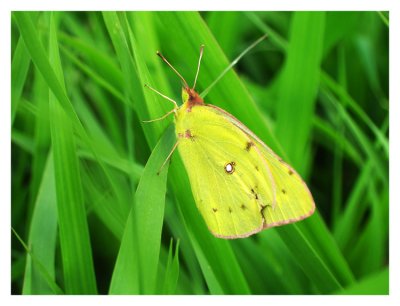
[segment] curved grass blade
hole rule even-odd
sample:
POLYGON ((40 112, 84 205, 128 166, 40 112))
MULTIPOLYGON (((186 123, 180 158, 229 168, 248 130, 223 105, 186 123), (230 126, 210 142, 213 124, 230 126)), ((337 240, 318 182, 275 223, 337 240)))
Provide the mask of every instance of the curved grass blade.
MULTIPOLYGON (((64 111, 57 99, 51 92, 50 95, 50 117, 51 139, 53 148, 55 180, 56 187, 57 205, 60 234, 60 241, 63 265, 65 288, 67 294, 93 294, 97 293, 96 283, 87 221, 81 180, 76 147, 75 138, 69 116, 64 111)), ((53 64, 59 84, 63 84, 63 74, 58 50, 55 17, 51 13, 50 19, 49 54, 49 63, 53 64)))
POLYGON ((27 257, 23 289, 23 294, 43 294, 60 293, 54 290, 54 286, 49 286, 49 277, 55 284, 55 259, 56 247, 57 225, 57 216, 54 169, 52 153, 49 153, 42 178, 33 213, 29 233, 29 244, 30 254, 34 254, 36 261, 41 262, 43 267, 46 271, 46 278, 43 274, 42 267, 37 266, 30 255, 27 257))
POLYGON ((366 293, 369 295, 389 295, 389 268, 385 268, 380 271, 372 275, 366 277, 362 279, 358 282, 339 291, 335 292, 336 294, 347 295, 365 295, 366 293))
POLYGON ((163 286, 161 292, 164 294, 174 294, 176 290, 179 274, 179 256, 178 258, 179 252, 178 254, 179 248, 179 239, 177 242, 175 247, 175 251, 174 255, 172 255, 173 249, 173 241, 171 238, 168 255, 167 263, 165 271, 163 286))
POLYGON ((16 115, 22 92, 23 88, 29 68, 30 64, 30 58, 24 42, 21 37, 18 41, 17 46, 14 52, 11 65, 11 119, 11 126, 13 125, 14 121, 16 115))
POLYGON ((35 254, 33 254, 27 245, 13 228, 11 228, 11 229, 14 234, 15 235, 31 258, 32 262, 30 263, 36 267, 37 271, 41 273, 41 277, 45 280, 48 286, 52 291, 53 293, 58 294, 62 294, 64 293, 62 289, 55 283, 54 278, 46 269, 46 268, 42 263, 41 261, 36 258, 35 254))
POLYGON ((134 202, 126 224, 117 260, 113 274, 109 292, 111 294, 155 294, 157 268, 161 242, 161 235, 164 212, 166 185, 168 168, 166 167, 157 175, 159 169, 171 150, 174 143, 175 136, 173 130, 173 126, 170 126, 153 151, 146 165, 144 170, 134 197, 134 202))

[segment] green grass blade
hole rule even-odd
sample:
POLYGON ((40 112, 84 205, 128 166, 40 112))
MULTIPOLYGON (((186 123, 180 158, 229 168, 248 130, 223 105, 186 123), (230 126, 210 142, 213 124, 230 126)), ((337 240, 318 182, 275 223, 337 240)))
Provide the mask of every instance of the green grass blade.
MULTIPOLYGON (((73 294, 95 294, 97 291, 86 215, 82 186, 74 133, 69 117, 64 111, 53 94, 50 94, 50 115, 51 139, 53 147, 54 164, 58 217, 60 233, 60 241, 63 265, 65 287, 66 293, 73 294)), ((62 85, 63 81, 62 69, 59 56, 54 15, 51 15, 50 19, 49 56, 57 75, 58 82, 62 85)))
POLYGON ((243 18, 242 12, 233 12, 231 11, 227 12, 216 11, 212 12, 209 12, 207 16, 206 22, 219 44, 224 51, 228 58, 233 58, 235 54, 233 52, 239 43, 240 33, 242 29, 241 25, 239 21, 243 18), (235 35, 226 35, 226 32, 235 33, 235 35))
POLYGON ((387 138, 373 122, 365 112, 359 105, 356 101, 354 101, 341 85, 337 84, 330 76, 324 73, 321 78, 324 86, 323 89, 325 94, 329 94, 326 89, 329 89, 343 100, 345 106, 347 106, 357 114, 360 119, 366 124, 375 135, 380 142, 384 151, 386 156, 388 157, 389 151, 389 144, 387 138))
POLYGON ((34 97, 33 95, 34 102, 37 108, 34 118, 35 122, 33 139, 34 141, 34 149, 31 169, 32 173, 32 181, 30 189, 31 206, 35 202, 40 183, 41 183, 44 169, 50 148, 49 112, 49 91, 47 86, 40 74, 38 72, 34 84, 34 97))
MULTIPOLYGON (((124 78, 116 63, 114 58, 105 53, 104 50, 98 48, 97 45, 94 45, 90 42, 81 38, 83 37, 76 38, 61 32, 59 37, 60 41, 66 48, 69 47, 68 52, 70 54, 78 53, 81 57, 85 59, 84 65, 95 71, 97 75, 102 77, 108 83, 110 87, 114 88, 119 92, 123 91, 124 78)), ((61 51, 67 50, 65 49, 61 51)))
POLYGON ((39 39, 39 36, 32 22, 30 14, 27 12, 15 12, 14 15, 20 31, 28 50, 34 64, 35 64, 42 75, 51 91, 55 96, 62 107, 71 120, 72 127, 76 130, 82 139, 90 149, 100 166, 110 186, 112 191, 117 196, 119 204, 123 201, 119 198, 119 193, 115 191, 117 188, 112 180, 109 172, 102 161, 97 155, 94 144, 96 140, 89 137, 77 115, 66 93, 64 84, 57 79, 56 74, 50 62, 49 62, 47 54, 42 44, 39 39))
POLYGON ((366 295, 364 294, 373 295, 389 295, 389 270, 390 269, 386 268, 381 271, 373 275, 368 276, 364 278, 357 283, 343 289, 335 293, 337 294, 348 295, 366 295))
POLYGON ((173 249, 173 240, 171 239, 168 256, 166 270, 165 272, 163 286, 161 292, 164 294, 173 294, 176 292, 176 288, 178 280, 179 272, 179 259, 178 255, 179 247, 179 239, 177 242, 174 255, 172 255, 173 249))
MULTIPOLYGON (((43 266, 46 270, 49 277, 55 282, 55 257, 56 247, 57 225, 57 214, 55 188, 54 169, 52 154, 50 153, 48 156, 41 183, 40 188, 35 205, 32 217, 29 234, 29 248, 36 258, 43 266)), ((48 283, 48 280, 44 277, 42 272, 31 259, 31 256, 28 256, 25 269, 25 274, 23 290, 23 294, 48 294, 55 293, 48 283)))
POLYGON ((276 133, 282 146, 289 156, 292 164, 301 173, 305 172, 305 167, 309 161, 304 161, 304 152, 308 151, 309 143, 308 141, 312 125, 311 125, 320 79, 320 69, 323 47, 322 43, 323 39, 325 19, 325 13, 309 12, 296 12, 291 25, 290 41, 288 46, 285 67, 283 68, 279 98, 277 105, 277 114, 276 133), (296 126, 299 128, 293 129, 287 128, 290 126, 296 126))
POLYGON ((68 121, 68 117, 54 100, 50 103, 52 141, 54 152, 54 162, 56 182, 58 214, 59 218, 60 238, 64 272, 65 288, 67 293, 72 294, 92 294, 96 293, 95 279, 85 210, 76 149, 74 137, 72 133, 72 128, 68 121))
POLYGON ((97 72, 92 69, 82 61, 80 60, 69 51, 65 48, 61 48, 61 51, 73 62, 83 71, 91 78, 95 81, 101 86, 108 91, 114 96, 120 100, 120 101, 124 102, 124 98, 120 91, 116 88, 103 77, 103 75, 99 75, 97 72))
MULTIPOLYGON (((33 254, 27 245, 13 228, 11 228, 12 232, 16 236, 18 240, 22 245, 26 252, 30 255, 31 265, 35 267, 36 271, 39 272, 42 279, 46 281, 48 288, 50 288, 54 294, 63 294, 62 290, 56 283, 53 276, 46 269, 46 268, 41 261, 36 258, 35 254, 33 254)), ((29 269, 28 273, 28 277, 32 276, 29 269)), ((31 286, 33 284, 27 284, 27 286, 31 286)), ((29 280, 28 283, 30 282, 29 280)))
POLYGON ((373 172, 372 162, 368 161, 364 166, 345 204, 345 209, 335 226, 333 233, 340 248, 345 251, 352 246, 354 235, 353 228, 357 228, 360 224, 367 207, 365 196, 366 189, 368 188, 368 182, 373 172))
POLYGON ((387 12, 383 12, 379 11, 377 12, 381 19, 388 28, 389 26, 389 13, 387 12))
MULTIPOLYGON (((355 121, 348 113, 344 107, 339 103, 329 94, 324 94, 324 98, 328 99, 329 102, 333 103, 342 117, 345 124, 359 144, 359 146, 363 149, 366 156, 373 162, 378 174, 382 180, 386 181, 388 180, 387 171, 385 163, 377 149, 372 145, 369 139, 365 134, 360 127, 355 121)), ((377 136, 378 142, 379 140, 381 145, 381 138, 377 136)), ((382 134, 379 130, 379 135, 383 135, 382 134)))
POLYGON ((174 143, 175 136, 172 125, 166 132, 152 153, 147 163, 135 194, 133 205, 127 221, 112 279, 109 294, 154 294, 156 287, 156 280, 158 257, 159 257, 164 210, 167 174, 168 170, 167 165, 157 176, 157 173, 171 150, 174 143))
POLYGON ((275 46, 281 49, 286 50, 288 46, 288 42, 283 38, 273 29, 265 23, 262 20, 255 12, 245 12, 246 16, 252 21, 252 23, 264 33, 268 34, 271 40, 275 46))
POLYGON ((11 66, 11 78, 12 76, 11 85, 11 126, 13 125, 16 114, 21 96, 23 88, 29 68, 30 64, 30 58, 25 46, 24 42, 22 38, 19 38, 17 46, 13 55, 11 66))
POLYGON ((64 85, 59 80, 48 59, 45 49, 39 39, 39 35, 33 23, 29 12, 13 12, 18 25, 22 37, 33 61, 42 74, 53 93, 57 98, 57 99, 66 110, 68 114, 75 114, 64 89, 64 85))

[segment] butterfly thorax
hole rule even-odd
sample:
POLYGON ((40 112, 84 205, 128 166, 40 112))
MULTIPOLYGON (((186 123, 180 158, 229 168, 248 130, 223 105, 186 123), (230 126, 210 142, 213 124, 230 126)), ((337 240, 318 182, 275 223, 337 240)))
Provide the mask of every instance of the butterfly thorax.
POLYGON ((176 112, 175 119, 175 123, 176 133, 179 137, 189 139, 187 138, 192 138, 193 132, 195 128, 198 124, 198 116, 197 111, 194 111, 194 108, 202 108, 206 106, 203 100, 200 96, 194 89, 186 87, 182 87, 182 97, 183 103, 176 112))

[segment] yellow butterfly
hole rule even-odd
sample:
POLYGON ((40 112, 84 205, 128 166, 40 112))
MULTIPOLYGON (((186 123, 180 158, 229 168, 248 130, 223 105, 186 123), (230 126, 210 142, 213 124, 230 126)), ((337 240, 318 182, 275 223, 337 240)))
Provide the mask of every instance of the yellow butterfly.
POLYGON ((174 109, 158 119, 145 121, 149 122, 162 119, 174 112, 175 128, 177 141, 166 161, 170 158, 177 147, 185 167, 190 181, 192 192, 198 208, 212 234, 220 238, 230 239, 247 237, 264 229, 299 221, 313 214, 315 206, 312 196, 307 186, 295 170, 288 165, 243 124, 232 115, 217 106, 206 104, 194 88, 198 76, 203 50, 202 45, 194 84, 191 89, 185 80, 173 66, 158 51, 157 53, 181 79, 183 83, 182 94, 183 104, 180 108, 175 101, 146 85, 152 90, 174 103, 174 109))

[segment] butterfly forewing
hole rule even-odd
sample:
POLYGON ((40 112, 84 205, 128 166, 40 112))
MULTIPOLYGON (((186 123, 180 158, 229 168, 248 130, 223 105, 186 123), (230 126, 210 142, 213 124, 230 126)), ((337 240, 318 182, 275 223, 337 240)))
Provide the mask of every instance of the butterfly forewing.
POLYGON ((215 106, 209 105, 209 107, 218 113, 249 137, 254 144, 254 148, 265 160, 272 175, 276 191, 275 198, 276 200, 275 205, 269 206, 262 211, 265 222, 264 227, 266 228, 289 223, 301 220, 311 215, 315 209, 314 201, 308 187, 294 169, 287 164, 278 156, 252 132, 244 125, 232 115, 215 106))

